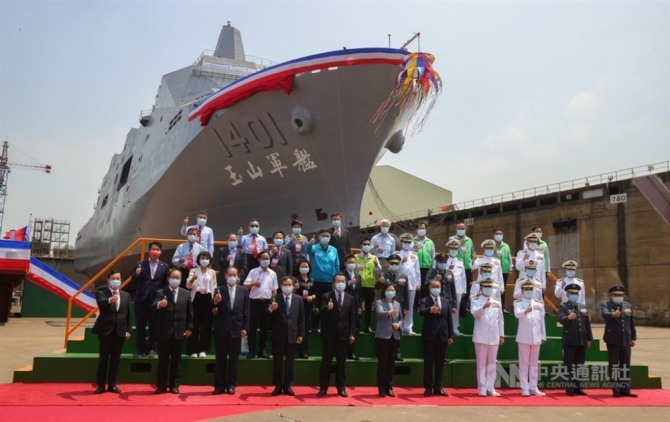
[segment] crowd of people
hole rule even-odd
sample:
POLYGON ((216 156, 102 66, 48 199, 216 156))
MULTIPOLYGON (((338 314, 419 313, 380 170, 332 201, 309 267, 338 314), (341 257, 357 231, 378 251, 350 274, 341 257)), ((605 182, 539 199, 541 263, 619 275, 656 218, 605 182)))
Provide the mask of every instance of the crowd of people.
MULTIPOLYGON (((207 226, 207 212, 199 212, 192 227, 185 218, 180 232, 187 240, 176 248, 169 267, 160 258, 163 247, 158 241, 149 244, 149 256, 134 268, 135 294, 134 298, 136 350, 134 357, 158 357, 156 393, 179 393, 180 362, 185 339, 189 358, 206 358, 213 338, 215 354, 214 394, 235 394, 243 339, 248 345, 247 358, 270 359, 267 347, 271 341, 273 395, 294 395, 292 388, 295 358, 309 358, 308 332, 320 331, 322 346, 318 397, 328 394, 331 363, 336 359, 336 393, 346 398, 346 359, 358 360, 355 347, 358 334, 374 335, 378 354, 377 386, 380 397, 393 396, 394 363, 403 360, 399 347, 402 336, 414 335, 414 312, 422 318, 424 396, 448 396, 441 383, 448 347, 460 336, 459 323, 469 313, 474 319, 473 341, 479 396, 500 396, 494 387, 498 349, 504 342, 505 285, 515 268, 519 273, 515 282, 513 314, 519 321, 517 335, 521 395, 545 396, 538 388, 540 346, 546 341, 544 296, 550 265, 548 245, 542 239, 542 226, 534 226, 514 260, 500 228, 493 230, 493 238, 480 243, 483 254, 477 255, 465 224, 458 224, 443 253, 437 252, 434 242, 427 235, 427 223, 419 223, 415 234, 392 235, 389 220, 381 220, 378 234, 361 239, 359 252, 352 255, 349 234, 339 214, 331 214, 331 226, 308 239, 302 232, 302 222, 295 216, 291 222, 291 233, 274 232, 270 241, 260 234, 260 221, 251 218, 246 235, 242 229, 228 235, 226 245, 215 250, 213 230, 207 226), (373 311, 377 321, 373 329, 373 311)), ((122 276, 114 269, 96 295, 100 313, 92 331, 99 336, 100 350, 96 393, 120 392, 116 383, 122 343, 131 337, 130 294, 120 290, 122 276)), ((563 326, 564 365, 569 371, 566 395, 586 395, 575 374, 585 362, 586 352, 593 340, 583 281, 576 277, 577 261, 564 262, 565 276, 557 281, 554 294, 560 301, 558 320, 563 326)), ((630 350, 635 344, 636 336, 630 303, 623 301, 624 288, 616 285, 610 289, 610 300, 602 304, 611 379, 620 368, 630 368, 630 350)), ((614 396, 636 396, 630 390, 630 379, 612 385, 614 396)))

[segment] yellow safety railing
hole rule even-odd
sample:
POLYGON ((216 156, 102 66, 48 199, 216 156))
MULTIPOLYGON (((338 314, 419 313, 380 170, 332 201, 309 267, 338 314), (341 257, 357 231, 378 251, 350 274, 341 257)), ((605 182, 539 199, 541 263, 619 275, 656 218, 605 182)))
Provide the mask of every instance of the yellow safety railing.
MULTIPOLYGON (((68 303, 65 330, 64 347, 66 347, 70 336, 85 322, 98 311, 98 306, 93 309, 71 328, 73 303, 75 298, 92 286, 121 260, 135 250, 139 245, 140 249, 140 262, 145 259, 146 245, 152 242, 159 242, 164 245, 169 244, 180 244, 185 242, 185 239, 139 238, 130 245, 115 258, 111 261, 96 274, 76 292, 68 299, 68 303)), ((132 275, 125 280, 120 287, 122 290, 132 279, 132 275)), ((215 246, 223 246, 227 245, 227 241, 214 241, 215 246)))

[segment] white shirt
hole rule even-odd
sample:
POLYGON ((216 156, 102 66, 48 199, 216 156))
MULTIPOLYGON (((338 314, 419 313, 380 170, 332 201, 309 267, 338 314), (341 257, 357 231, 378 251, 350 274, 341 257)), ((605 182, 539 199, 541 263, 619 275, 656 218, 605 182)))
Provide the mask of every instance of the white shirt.
POLYGON ((457 257, 449 257, 447 260, 447 268, 454 274, 455 288, 457 295, 461 295, 466 292, 467 286, 467 281, 463 261, 457 257))
POLYGON ((372 248, 370 252, 371 253, 379 258, 388 258, 395 250, 395 240, 391 235, 387 234, 378 233, 371 238, 371 244, 372 248), (380 248, 384 250, 380 253, 377 249, 380 248))
POLYGON ((191 302, 193 301, 197 292, 204 294, 213 293, 217 287, 216 271, 208 267, 204 275, 200 267, 199 267, 190 270, 185 288, 190 289, 191 302), (190 281, 194 274, 197 278, 192 282, 190 281))
POLYGON ((244 283, 245 286, 249 285, 256 281, 261 281, 261 287, 251 287, 249 297, 251 299, 271 299, 273 292, 278 289, 278 283, 276 273, 270 269, 263 271, 261 267, 258 267, 251 270, 247 276, 244 283))
POLYGON ((532 299, 527 299, 523 298, 514 302, 514 314, 519 321, 516 339, 517 343, 536 345, 540 345, 546 338, 546 333, 544 311, 544 305, 539 301, 532 299), (528 313, 525 312, 530 305, 532 307, 532 311, 528 313))
POLYGON ((193 228, 198 229, 199 239, 199 244, 208 252, 213 255, 214 251, 214 239, 213 230, 207 226, 192 225, 190 226, 182 226, 180 233, 183 237, 187 236, 188 229, 193 228))
POLYGON ((584 281, 580 279, 576 278, 571 278, 565 277, 557 280, 554 293, 557 298, 562 302, 568 302, 568 293, 564 289, 566 285, 574 283, 581 287, 579 294, 578 303, 579 303, 585 306, 585 288, 584 281))
POLYGON ((537 269, 536 276, 541 281, 543 290, 546 286, 546 272, 542 270, 545 268, 545 259, 542 250, 538 247, 539 248, 533 251, 529 250, 520 250, 517 254, 515 265, 516 268, 519 272, 519 278, 526 278, 525 263, 531 260, 535 261, 537 269), (529 257, 524 260, 525 252, 529 252, 529 257))
POLYGON ((500 341, 500 337, 504 336, 504 320, 501 302, 493 297, 486 297, 482 295, 478 298, 471 300, 471 312, 475 319, 472 340, 475 343, 491 345, 498 345, 500 341), (484 305, 489 301, 492 303, 490 307, 484 309, 484 305))
MULTIPOLYGON (((473 262, 472 266, 472 270, 476 270, 485 263, 488 263, 492 265, 491 279, 502 285, 504 284, 504 281, 502 273, 502 267, 499 259, 493 257, 489 257, 485 256, 483 257, 479 257, 473 262)), ((480 268, 476 281, 480 281, 482 278, 480 268)))
POLYGON ((110 288, 109 289, 113 296, 115 295, 115 291, 117 293, 116 295, 118 298, 116 304, 116 310, 118 311, 120 308, 121 300, 121 296, 119 292, 118 294, 118 290, 114 290, 110 288))
POLYGON ((230 302, 229 306, 231 310, 233 309, 234 305, 236 290, 237 285, 232 287, 228 286, 229 292, 230 302))
POLYGON ((421 285, 421 276, 418 255, 414 252, 402 250, 396 254, 401 258, 400 272, 406 276, 408 280, 408 289, 411 291, 415 291, 417 287, 421 285))
POLYGON ((197 265, 196 260, 199 253, 203 252, 205 250, 199 243, 195 242, 191 244, 190 241, 182 244, 178 245, 173 256, 172 261, 173 265, 182 268, 192 269, 188 265, 189 259, 192 259, 192 264, 195 268, 197 265), (183 258, 185 262, 179 263, 180 258, 183 258))
MULTIPOLYGON (((533 299, 538 300, 536 301, 543 302, 542 293, 542 285, 540 280, 534 278, 530 280, 534 286, 533 295, 533 299)), ((525 278, 520 278, 516 281, 513 293, 514 299, 523 299, 523 293, 521 289, 521 285, 525 283, 527 279, 525 278)))
MULTIPOLYGON (((492 286, 492 290, 491 297, 492 297, 500 301, 501 299, 501 284, 494 282, 492 286)), ((480 280, 472 283, 470 294, 471 297, 476 296, 481 293, 480 284, 480 280)))

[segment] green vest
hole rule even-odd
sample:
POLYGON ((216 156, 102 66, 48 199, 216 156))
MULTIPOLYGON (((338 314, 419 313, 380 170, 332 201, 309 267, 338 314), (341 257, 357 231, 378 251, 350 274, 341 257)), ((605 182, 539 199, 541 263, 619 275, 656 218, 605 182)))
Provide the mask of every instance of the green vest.
POLYGON ((359 275, 361 280, 361 287, 368 288, 375 288, 375 279, 376 257, 370 253, 368 254, 368 258, 366 259, 359 253, 355 255, 356 271, 359 275))
MULTIPOLYGON (((420 268, 425 268, 429 269, 432 268, 434 257, 435 250, 433 241, 426 236, 422 242, 422 248, 414 248, 414 251, 418 254, 419 260, 420 268)), ((414 237, 414 245, 422 241, 418 237, 414 237)))
MULTIPOLYGON (((463 261, 464 265, 464 269, 468 270, 472 269, 471 268, 473 249, 473 243, 471 238, 465 236, 465 240, 463 244, 459 246, 458 253, 457 257, 463 261), (463 247, 466 247, 466 253, 461 252, 463 247)), ((450 240, 454 239, 460 242, 460 240, 457 235, 452 236, 448 239, 450 240)))
POLYGON ((502 273, 509 273, 510 266, 511 264, 510 260, 510 256, 511 251, 510 250, 509 245, 502 241, 500 245, 496 244, 496 249, 500 252, 501 256, 499 257, 501 264, 502 273))

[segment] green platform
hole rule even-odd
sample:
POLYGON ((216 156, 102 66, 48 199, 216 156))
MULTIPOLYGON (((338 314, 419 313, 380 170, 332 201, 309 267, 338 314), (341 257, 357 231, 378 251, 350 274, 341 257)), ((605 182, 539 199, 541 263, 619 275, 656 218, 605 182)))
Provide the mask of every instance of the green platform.
MULTIPOLYGON (((98 340, 87 328, 83 340, 69 340, 66 352, 47 354, 35 357, 32 368, 14 371, 14 382, 94 382, 97 364, 98 340)), ((474 347, 471 338, 473 317, 466 317, 461 324, 461 331, 464 335, 457 338, 448 351, 449 362, 445 366, 443 385, 449 387, 476 388, 474 347)), ((362 360, 347 362, 347 385, 375 386, 377 366, 374 336, 358 334, 356 344, 356 352, 362 360)), ((405 360, 396 364, 394 385, 422 387, 422 342, 420 336, 402 336, 401 351, 405 360)), ((547 342, 542 346, 540 357, 542 369, 540 386, 550 387, 561 380, 559 370, 562 359, 561 330, 554 317, 547 316, 547 342)), ((157 359, 133 358, 135 344, 133 338, 124 345, 118 383, 155 383, 156 377, 157 359)), ((309 360, 296 360, 295 385, 317 385, 321 348, 320 333, 309 333, 309 360)), ((197 359, 183 356, 181 384, 202 385, 211 385, 213 381, 214 362, 212 349, 206 359, 197 359)), ((271 385, 271 371, 272 361, 267 359, 247 359, 241 356, 238 385, 271 385)), ((509 335, 498 351, 498 361, 501 387, 508 386, 507 375, 514 379, 517 359, 517 346, 513 335, 509 335)), ((599 340, 594 340, 592 347, 587 353, 587 363, 589 374, 606 373, 607 353, 600 350, 599 340)), ((661 378, 649 376, 647 366, 632 366, 631 371, 633 388, 661 388, 661 378)), ((508 315, 505 320, 505 333, 516 333, 517 319, 508 315)), ((422 318, 415 316, 415 331, 420 331, 422 318)), ((594 382, 588 386, 594 388, 601 387, 600 382, 594 382)), ((331 371, 334 375, 334 365, 331 371)))

